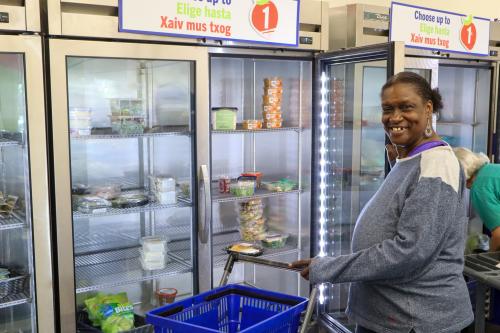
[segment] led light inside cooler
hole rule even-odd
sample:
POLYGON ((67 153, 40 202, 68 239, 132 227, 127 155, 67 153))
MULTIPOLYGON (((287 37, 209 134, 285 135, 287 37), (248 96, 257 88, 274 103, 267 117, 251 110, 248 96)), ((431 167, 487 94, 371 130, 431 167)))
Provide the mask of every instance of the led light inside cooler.
MULTIPOLYGON (((327 97, 328 92, 327 87, 328 78, 324 71, 321 76, 321 112, 320 116, 321 120, 320 129, 320 160, 319 162, 320 170, 319 174, 320 178, 319 213, 320 211, 319 226, 319 251, 318 256, 322 257, 326 256, 325 248, 326 244, 325 240, 326 230, 326 180, 327 174, 326 167, 327 163, 326 156, 327 151, 326 146, 328 138, 326 134, 327 126, 327 115, 326 108, 328 104, 327 97)), ((325 300, 324 291, 324 284, 320 284, 319 289, 319 295, 318 299, 320 304, 324 304, 325 300)))
POLYGON ((320 129, 320 163, 319 161, 320 169, 319 175, 320 177, 320 184, 319 209, 320 215, 319 224, 319 251, 318 255, 322 257, 326 255, 325 248, 326 244, 325 240, 326 228, 326 215, 325 217, 326 209, 326 179, 327 175, 326 168, 326 152, 327 154, 326 144, 328 139, 326 134, 327 124, 326 125, 327 117, 326 107, 328 106, 327 97, 328 92, 327 87, 328 78, 324 71, 321 76, 321 112, 320 116, 321 120, 320 129))

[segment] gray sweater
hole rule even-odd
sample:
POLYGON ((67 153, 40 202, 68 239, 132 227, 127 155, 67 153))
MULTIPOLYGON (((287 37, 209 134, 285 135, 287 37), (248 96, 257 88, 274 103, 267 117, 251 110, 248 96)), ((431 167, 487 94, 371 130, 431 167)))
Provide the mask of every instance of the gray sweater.
POLYGON ((347 312, 349 318, 360 325, 377 332, 408 332, 413 328, 417 333, 446 332, 455 332, 469 325, 474 320, 466 284, 463 278, 463 258, 467 221, 463 197, 464 178, 457 160, 449 146, 432 148, 412 157, 399 160, 389 174, 381 187, 361 212, 355 227, 352 243, 352 254, 335 257, 314 258, 311 265, 310 278, 313 283, 328 282, 336 283, 351 282, 347 312))

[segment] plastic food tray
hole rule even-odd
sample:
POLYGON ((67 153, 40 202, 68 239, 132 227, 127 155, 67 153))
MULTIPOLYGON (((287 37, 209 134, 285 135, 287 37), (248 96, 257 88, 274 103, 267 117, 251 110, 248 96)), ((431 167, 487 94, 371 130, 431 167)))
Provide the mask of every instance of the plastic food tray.
POLYGON ((496 288, 500 288, 500 252, 495 252, 491 253, 486 253, 466 255, 465 258, 464 273, 467 275, 485 283, 496 288))

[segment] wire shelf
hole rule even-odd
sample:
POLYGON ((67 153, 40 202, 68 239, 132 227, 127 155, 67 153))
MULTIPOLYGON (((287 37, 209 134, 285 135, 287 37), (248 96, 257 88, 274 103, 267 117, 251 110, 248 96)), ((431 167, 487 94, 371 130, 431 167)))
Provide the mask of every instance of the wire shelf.
POLYGON ((263 129, 249 130, 243 129, 241 125, 238 124, 236 130, 212 130, 212 133, 217 134, 234 134, 255 133, 260 133, 281 132, 290 132, 288 131, 300 132, 302 128, 298 127, 287 127, 275 128, 267 129, 261 128, 263 129))
MULTIPOLYGON (((76 223, 74 230, 74 249, 75 255, 80 255, 91 252, 97 252, 108 251, 115 248, 136 247, 140 246, 140 238, 141 232, 140 228, 128 228, 121 226, 117 228, 111 225, 101 225, 96 229, 89 230, 84 228, 80 228, 76 223)), ((150 228, 146 228, 146 234, 164 236, 173 244, 178 240, 189 240, 191 237, 191 225, 171 225, 163 223, 159 223, 155 228, 153 232, 150 228)))
POLYGON ((12 214, 12 216, 6 218, 2 217, 0 217, 0 231, 5 230, 20 228, 23 228, 26 224, 25 219, 22 217, 16 214, 12 214))
MULTIPOLYGON (((228 258, 228 254, 225 249, 230 245, 237 242, 241 242, 241 238, 238 232, 232 232, 234 233, 229 233, 217 235, 214 235, 213 240, 214 238, 214 257, 213 261, 214 267, 219 267, 224 266, 228 258)), ((268 248, 264 248, 264 254, 259 257, 261 258, 271 258, 280 255, 293 254, 299 252, 297 241, 293 238, 289 238, 283 248, 275 249, 268 248)), ((258 242, 259 247, 261 242, 258 242)))
POLYGON ((176 136, 191 136, 191 131, 188 126, 163 126, 162 128, 156 131, 152 132, 148 132, 136 134, 129 134, 123 135, 112 132, 111 128, 97 129, 92 129, 92 134, 83 136, 72 136, 71 139, 74 140, 98 140, 117 139, 121 139, 149 137, 176 136))
POLYGON ((5 297, 0 299, 0 309, 14 306, 27 303, 31 301, 30 300, 29 296, 24 293, 19 293, 17 294, 9 295, 5 297))
POLYGON ((187 273, 192 271, 192 264, 190 246, 190 241, 185 242, 174 242, 168 244, 169 250, 168 254, 169 260, 166 264, 164 269, 147 271, 143 270, 139 258, 139 248, 134 248, 100 253, 92 255, 75 257, 76 293, 80 293, 131 284, 142 282, 183 273, 187 273))
POLYGON ((191 202, 185 199, 177 198, 178 202, 175 204, 162 204, 155 202, 151 202, 145 205, 136 207, 128 208, 107 208, 106 211, 95 213, 83 213, 76 211, 73 212, 73 218, 78 219, 96 217, 118 215, 147 212, 156 210, 176 208, 187 207, 191 207, 191 202))
POLYGON ((302 192, 300 190, 296 190, 281 192, 273 192, 263 189, 256 189, 254 196, 237 197, 231 194, 221 194, 215 191, 215 188, 213 188, 212 193, 214 193, 212 196, 212 201, 218 203, 243 201, 260 198, 264 198, 281 196, 291 194, 298 194, 302 192))
POLYGON ((20 142, 6 138, 0 138, 0 147, 16 146, 20 146, 21 144, 20 142))

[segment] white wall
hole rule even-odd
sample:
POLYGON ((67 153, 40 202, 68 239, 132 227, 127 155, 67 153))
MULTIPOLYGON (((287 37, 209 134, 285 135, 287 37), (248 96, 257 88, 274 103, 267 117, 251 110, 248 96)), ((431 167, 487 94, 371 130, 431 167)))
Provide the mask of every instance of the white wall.
MULTIPOLYGON (((398 2, 438 9, 454 12, 473 15, 492 19, 495 18, 500 18, 500 0, 398 0, 398 2)), ((335 7, 355 3, 360 3, 390 7, 391 0, 325 0, 330 3, 330 7, 335 7)))

